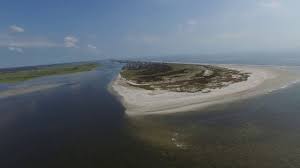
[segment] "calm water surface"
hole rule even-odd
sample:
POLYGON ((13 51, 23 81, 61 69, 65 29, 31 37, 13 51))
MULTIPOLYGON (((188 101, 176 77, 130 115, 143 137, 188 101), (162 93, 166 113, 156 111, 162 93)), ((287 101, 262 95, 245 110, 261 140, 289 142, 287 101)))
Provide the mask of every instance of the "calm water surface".
POLYGON ((296 85, 287 89, 281 90, 262 96, 233 103, 215 106, 208 109, 194 112, 174 114, 170 115, 129 118, 124 113, 124 109, 116 99, 107 90, 107 85, 120 69, 120 64, 104 63, 104 66, 93 72, 37 79, 21 85, 28 85, 46 83, 62 83, 62 86, 44 91, 23 95, 0 99, 0 168, 71 167, 104 167, 119 168, 128 167, 132 168, 149 167, 251 167, 300 167, 300 85, 296 85))

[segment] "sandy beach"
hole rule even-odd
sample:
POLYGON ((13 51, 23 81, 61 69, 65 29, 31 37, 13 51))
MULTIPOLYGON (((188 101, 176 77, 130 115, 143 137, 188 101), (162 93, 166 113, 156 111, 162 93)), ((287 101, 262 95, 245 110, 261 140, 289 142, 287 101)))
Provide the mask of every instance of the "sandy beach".
POLYGON ((117 95, 124 106, 128 115, 139 115, 162 114, 191 111, 210 106, 215 104, 224 103, 247 98, 258 95, 270 93, 275 90, 284 88, 299 81, 299 74, 294 71, 290 70, 290 67, 274 66, 241 65, 225 65, 223 64, 218 66, 239 70, 239 71, 251 73, 251 74, 247 81, 235 83, 223 88, 210 90, 212 91, 208 93, 197 92, 193 93, 174 92, 163 90, 147 90, 130 86, 128 85, 126 80, 119 75, 116 79, 112 81, 110 88, 113 93, 117 95))

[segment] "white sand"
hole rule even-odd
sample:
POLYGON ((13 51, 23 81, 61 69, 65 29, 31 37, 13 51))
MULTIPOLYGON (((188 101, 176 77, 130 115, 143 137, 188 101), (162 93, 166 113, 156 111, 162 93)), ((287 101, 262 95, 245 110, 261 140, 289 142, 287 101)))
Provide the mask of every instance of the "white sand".
POLYGON ((265 94, 277 89, 286 87, 288 85, 294 83, 299 80, 299 74, 293 73, 285 67, 240 65, 217 65, 229 68, 251 73, 251 74, 247 81, 235 83, 220 89, 214 89, 207 93, 195 92, 197 93, 187 93, 158 90, 152 91, 134 87, 128 85, 125 79, 121 78, 120 75, 112 82, 110 86, 112 91, 119 96, 122 103, 126 109, 126 113, 129 115, 164 114, 169 113, 191 111, 219 103, 223 103, 231 101, 238 100, 261 94, 265 94))

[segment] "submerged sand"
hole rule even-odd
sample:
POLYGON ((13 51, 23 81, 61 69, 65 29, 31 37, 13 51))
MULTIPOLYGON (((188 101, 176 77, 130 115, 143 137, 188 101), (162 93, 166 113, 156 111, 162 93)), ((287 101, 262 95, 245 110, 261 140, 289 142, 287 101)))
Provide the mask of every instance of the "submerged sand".
POLYGON ((126 80, 119 75, 111 84, 110 87, 113 93, 117 94, 125 108, 128 115, 138 115, 161 114, 180 112, 191 111, 203 108, 211 105, 233 101, 271 92, 278 89, 283 88, 298 81, 300 79, 299 74, 294 71, 289 67, 275 66, 265 66, 243 65, 216 65, 219 66, 239 70, 239 71, 251 73, 247 81, 235 83, 223 88, 210 90, 212 91, 208 93, 196 92, 197 93, 175 92, 163 90, 146 90, 128 85, 126 80))
POLYGON ((32 86, 23 87, 19 87, 8 89, 9 90, 0 91, 0 99, 3 98, 7 98, 9 97, 21 95, 31 93, 45 90, 61 86, 63 84, 46 84, 42 85, 32 86))

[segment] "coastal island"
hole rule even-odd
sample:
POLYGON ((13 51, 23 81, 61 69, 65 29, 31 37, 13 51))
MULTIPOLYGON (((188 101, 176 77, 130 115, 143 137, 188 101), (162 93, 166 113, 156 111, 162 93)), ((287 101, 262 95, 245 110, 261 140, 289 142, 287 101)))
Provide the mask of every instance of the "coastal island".
POLYGON ((141 62, 129 61, 124 65, 117 78, 110 85, 111 91, 118 96, 126 109, 126 113, 130 115, 162 114, 195 110, 215 104, 238 100, 256 95, 267 93, 273 90, 283 87, 299 78, 298 76, 281 67, 241 65, 219 65, 197 64, 175 63, 141 62))
POLYGON ((90 71, 94 69, 100 65, 96 63, 83 63, 75 64, 69 63, 67 64, 47 65, 41 66, 25 67, 17 68, 13 68, 1 69, 0 72, 0 83, 13 83, 20 82, 28 80, 35 78, 46 76, 57 75, 69 74, 74 73, 88 71, 90 71))

